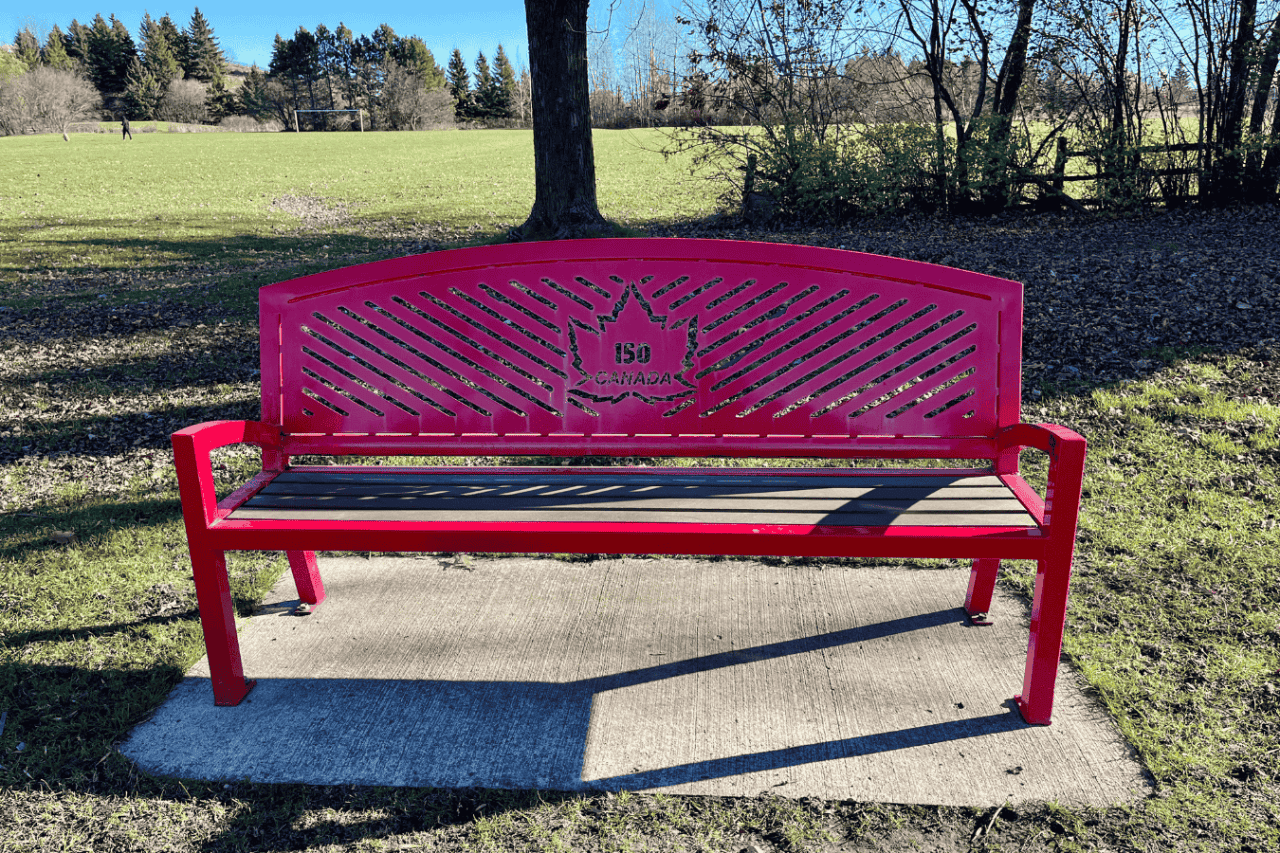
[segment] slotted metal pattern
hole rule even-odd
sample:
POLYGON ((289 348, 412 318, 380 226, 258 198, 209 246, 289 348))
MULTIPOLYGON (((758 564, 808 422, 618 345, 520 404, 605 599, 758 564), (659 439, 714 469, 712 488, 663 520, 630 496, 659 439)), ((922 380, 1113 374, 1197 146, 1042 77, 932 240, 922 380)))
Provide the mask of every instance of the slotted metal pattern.
POLYGON ((1014 282, 922 264, 848 252, 715 241, 611 240, 461 250, 354 267, 268 287, 263 294, 263 339, 278 341, 279 351, 264 351, 264 417, 290 433, 447 435, 705 435, 990 436, 999 425, 1016 422, 1021 287, 1014 282))

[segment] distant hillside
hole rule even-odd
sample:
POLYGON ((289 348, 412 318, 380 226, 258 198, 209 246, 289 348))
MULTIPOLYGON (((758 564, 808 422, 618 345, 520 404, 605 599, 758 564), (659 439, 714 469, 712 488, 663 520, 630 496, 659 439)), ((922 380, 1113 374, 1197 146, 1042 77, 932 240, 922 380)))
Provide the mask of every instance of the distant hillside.
POLYGON ((225 63, 226 80, 227 88, 232 89, 239 87, 243 82, 245 78, 251 70, 251 66, 229 61, 225 63))

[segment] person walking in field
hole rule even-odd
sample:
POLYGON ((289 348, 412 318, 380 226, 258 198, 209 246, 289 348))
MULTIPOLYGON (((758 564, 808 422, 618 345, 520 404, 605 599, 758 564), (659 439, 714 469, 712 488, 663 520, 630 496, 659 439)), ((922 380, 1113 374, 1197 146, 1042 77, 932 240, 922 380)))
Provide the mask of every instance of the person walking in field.
POLYGON ((122 141, 125 139, 132 139, 131 128, 127 115, 122 116, 122 141))

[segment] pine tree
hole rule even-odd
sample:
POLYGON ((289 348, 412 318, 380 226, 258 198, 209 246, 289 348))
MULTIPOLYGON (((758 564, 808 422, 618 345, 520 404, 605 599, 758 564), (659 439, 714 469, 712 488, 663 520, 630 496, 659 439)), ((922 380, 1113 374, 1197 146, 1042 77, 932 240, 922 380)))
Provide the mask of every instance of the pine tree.
POLYGON ((198 80, 211 85, 221 81, 225 72, 225 58, 210 25, 196 6, 189 24, 182 34, 183 46, 180 57, 186 78, 198 80))
POLYGON ((454 100, 456 115, 461 118, 472 118, 474 110, 470 81, 470 76, 465 62, 459 49, 455 48, 451 56, 446 73, 447 83, 454 100))
POLYGON ((131 34, 126 26, 112 14, 109 19, 111 32, 110 47, 114 92, 122 92, 132 63, 138 59, 138 52, 131 34))
MULTIPOLYGON (((122 95, 125 90, 131 67, 137 56, 136 48, 126 27, 112 15, 109 23, 98 13, 89 28, 83 33, 86 69, 90 79, 110 106, 110 101, 122 95)), ((82 34, 77 33, 77 42, 82 34)), ((78 25, 73 21, 73 29, 78 25)))
POLYGON ((476 118, 485 119, 493 117, 493 104, 495 84, 495 80, 484 52, 479 52, 475 66, 475 107, 474 114, 476 118))
POLYGON ((5 49, 0 49, 0 84, 22 77, 27 71, 25 66, 12 51, 5 49))
POLYGON ((72 60, 83 68, 87 75, 89 66, 89 46, 91 29, 85 25, 79 24, 77 20, 73 19, 64 40, 65 51, 72 60))
POLYGON ((394 62, 393 54, 398 38, 391 27, 385 23, 376 28, 372 36, 362 35, 355 40, 353 48, 353 63, 355 75, 355 84, 362 107, 368 111, 372 128, 382 129, 382 107, 388 70, 394 62))
POLYGON ((268 80, 260 68, 254 63, 237 92, 239 110, 243 113, 258 119, 269 118, 275 111, 268 90, 268 80))
POLYGON ((158 32, 157 36, 162 37, 169 46, 180 68, 185 76, 186 48, 186 40, 181 31, 167 13, 155 22, 158 32))
POLYGON ((139 30, 141 58, 132 63, 126 81, 123 108, 131 118, 147 120, 156 118, 161 102, 173 81, 182 77, 183 72, 176 54, 181 45, 173 43, 167 30, 151 18, 149 13, 145 13, 139 30))
POLYGON ((417 35, 398 39, 394 54, 395 60, 413 74, 421 78, 425 89, 430 90, 440 88, 446 85, 445 72, 437 65, 433 55, 422 40, 417 35))
POLYGON ((495 82, 495 88, 492 100, 492 109, 494 117, 504 119, 513 118, 517 94, 517 83, 514 71, 502 45, 498 44, 493 67, 495 82))
POLYGON ((301 85, 305 85, 308 93, 308 109, 318 109, 315 94, 315 84, 321 75, 320 46, 316 36, 304 27, 299 27, 290 43, 290 66, 292 73, 296 75, 301 85))
POLYGON ((327 93, 326 109, 338 109, 338 94, 335 90, 334 82, 340 71, 334 67, 336 36, 324 23, 319 23, 314 33, 317 44, 317 71, 323 82, 322 92, 327 93))
POLYGON ((185 75, 178 56, 183 48, 179 34, 176 41, 166 28, 152 19, 148 13, 144 13, 144 18, 140 27, 140 49, 145 70, 166 87, 174 79, 185 75))
POLYGON ((354 34, 344 23, 340 22, 334 33, 332 65, 332 73, 338 74, 343 83, 348 108, 362 108, 357 98, 355 73, 354 34))
POLYGON ((14 38, 14 53, 27 69, 33 68, 41 62, 41 54, 39 41, 30 27, 24 27, 14 38))
POLYGON ((301 108, 299 88, 300 78, 295 68, 296 55, 292 39, 286 40, 277 33, 274 40, 271 60, 268 69, 269 76, 282 83, 288 90, 291 96, 288 107, 289 111, 301 108))
POLYGON ((160 103, 167 91, 167 83, 162 84, 146 67, 141 60, 135 59, 130 68, 122 100, 122 109, 127 117, 137 120, 155 120, 160 103))
POLYGON ((60 70, 73 70, 76 65, 75 61, 68 55, 66 45, 66 38, 60 28, 55 24, 49 34, 42 52, 42 62, 50 67, 60 70))

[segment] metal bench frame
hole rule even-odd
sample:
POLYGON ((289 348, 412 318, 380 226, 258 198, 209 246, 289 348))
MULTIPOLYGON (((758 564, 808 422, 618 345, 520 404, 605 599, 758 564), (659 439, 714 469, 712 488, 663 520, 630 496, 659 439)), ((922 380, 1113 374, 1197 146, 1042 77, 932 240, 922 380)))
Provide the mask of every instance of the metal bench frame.
POLYGON ((974 618, 988 611, 1001 559, 1037 560, 1028 652, 1019 709, 1029 724, 1049 724, 1063 633, 1085 455, 1085 440, 1063 426, 1020 423, 1022 291, 1018 282, 912 261, 822 248, 712 240, 610 239, 460 249, 361 265, 271 285, 260 291, 262 418, 200 424, 173 434, 176 466, 216 704, 237 705, 254 685, 243 674, 224 554, 230 550, 285 550, 302 603, 318 605, 325 595, 314 552, 337 550, 416 552, 633 553, 972 559, 965 609, 974 618), (810 467, 681 465, 385 466, 388 456, 582 458, 821 459, 810 467), (210 452, 240 442, 262 448, 262 472, 220 501, 215 493, 210 452), (1049 455, 1048 485, 1043 499, 1018 473, 1023 447, 1049 455), (291 459, 303 455, 370 457, 371 465, 297 466, 291 459), (964 467, 920 468, 886 460, 966 460, 964 467), (879 460, 877 467, 848 467, 856 459, 879 460))

